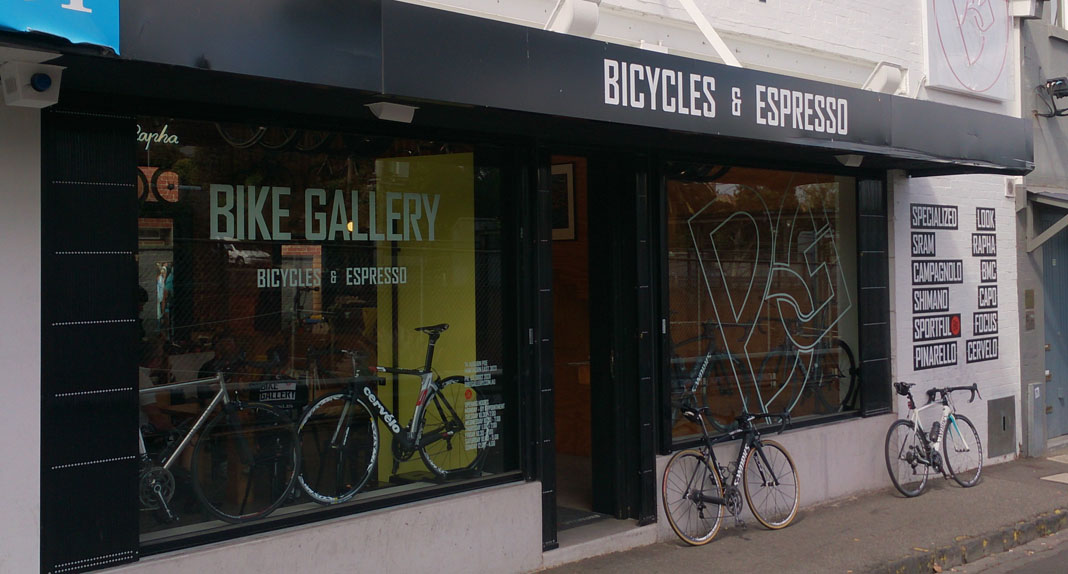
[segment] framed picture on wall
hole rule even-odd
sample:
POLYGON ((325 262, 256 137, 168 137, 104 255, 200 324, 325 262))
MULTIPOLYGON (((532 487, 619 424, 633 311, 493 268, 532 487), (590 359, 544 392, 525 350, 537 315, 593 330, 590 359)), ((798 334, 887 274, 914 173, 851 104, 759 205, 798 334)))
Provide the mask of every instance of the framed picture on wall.
POLYGON ((551 170, 551 198, 552 240, 575 240, 574 173, 573 163, 552 165, 551 170))

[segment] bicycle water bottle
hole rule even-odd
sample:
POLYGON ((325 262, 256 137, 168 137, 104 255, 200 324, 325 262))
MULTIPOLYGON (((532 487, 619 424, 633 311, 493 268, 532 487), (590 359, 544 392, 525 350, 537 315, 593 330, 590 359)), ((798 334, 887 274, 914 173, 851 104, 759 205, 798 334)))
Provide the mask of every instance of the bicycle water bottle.
POLYGON ((932 422, 932 427, 930 433, 930 438, 931 442, 936 442, 938 438, 938 434, 940 429, 939 421, 932 422))

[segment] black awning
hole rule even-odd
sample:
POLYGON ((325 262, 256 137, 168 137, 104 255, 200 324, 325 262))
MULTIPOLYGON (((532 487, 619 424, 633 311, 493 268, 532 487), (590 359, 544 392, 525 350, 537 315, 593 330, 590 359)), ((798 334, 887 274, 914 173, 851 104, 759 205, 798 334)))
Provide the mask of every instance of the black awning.
POLYGON ((983 172, 1024 175, 1033 169, 1031 121, 1022 119, 680 57, 394 2, 383 3, 383 92, 387 94, 726 137, 877 157, 880 167, 908 169, 916 175, 983 172))
MULTIPOLYGON (((204 69, 240 75, 251 84, 266 79, 361 91, 352 97, 353 113, 361 113, 366 95, 420 101, 425 105, 458 106, 469 119, 472 111, 498 117, 534 114, 558 125, 569 120, 611 132, 626 129, 653 142, 674 134, 746 145, 793 149, 798 157, 832 158, 837 154, 863 154, 866 169, 905 169, 915 175, 966 173, 1026 174, 1033 169, 1032 121, 675 56, 387 0, 355 0, 339 3, 308 3, 283 0, 261 0, 250 13, 248 4, 213 0, 144 0, 122 5, 122 61, 128 64, 162 64, 181 67, 195 75, 204 69)), ((260 103, 261 92, 247 95, 250 102, 260 103)), ((717 145, 694 145, 695 151, 717 145)), ((417 123, 434 114, 420 114, 417 123)), ((645 141, 627 142, 644 147, 645 141)))

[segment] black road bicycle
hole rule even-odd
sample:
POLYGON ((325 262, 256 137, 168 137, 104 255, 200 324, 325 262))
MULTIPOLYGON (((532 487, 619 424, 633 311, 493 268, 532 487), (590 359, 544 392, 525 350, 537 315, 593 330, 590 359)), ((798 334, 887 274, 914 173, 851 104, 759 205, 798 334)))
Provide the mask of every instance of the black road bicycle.
POLYGON ((662 501, 669 524, 681 539, 691 545, 707 544, 718 532, 726 509, 740 523, 743 496, 754 516, 761 524, 770 529, 780 529, 793 522, 799 507, 799 480, 794 462, 784 447, 777 442, 763 439, 754 421, 760 419, 781 421, 779 432, 783 431, 789 422, 789 413, 744 413, 737 417, 735 427, 727 433, 712 438, 709 434, 705 415, 708 409, 685 406, 680 413, 689 420, 700 425, 703 433, 703 443, 699 448, 679 451, 667 462, 662 483, 662 501), (714 445, 740 438, 737 456, 732 466, 720 466, 715 454, 714 445))
POLYGON ((361 353, 354 351, 341 351, 351 358, 353 373, 344 390, 320 398, 303 415, 298 425, 303 461, 298 480, 304 491, 314 500, 322 504, 338 504, 352 499, 368 482, 375 468, 379 453, 379 420, 392 435, 393 475, 401 462, 411 459, 417 451, 428 469, 440 479, 478 476, 493 435, 496 416, 489 400, 461 376, 440 378, 431 370, 435 344, 449 325, 441 324, 415 328, 429 336, 424 367, 414 369, 377 366, 365 369, 359 364, 361 353), (412 376, 420 378, 420 389, 411 421, 405 427, 377 396, 376 388, 386 382, 378 376, 362 374, 367 371, 412 376))

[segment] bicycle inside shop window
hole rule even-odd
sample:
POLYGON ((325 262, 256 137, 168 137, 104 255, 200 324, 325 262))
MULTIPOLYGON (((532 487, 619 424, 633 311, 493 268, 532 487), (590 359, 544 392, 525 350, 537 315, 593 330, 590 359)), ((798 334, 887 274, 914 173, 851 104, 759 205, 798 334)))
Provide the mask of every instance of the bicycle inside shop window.
POLYGON ((678 163, 668 165, 667 191, 668 215, 667 251, 669 312, 667 322, 667 376, 671 437, 677 443, 698 440, 701 429, 681 415, 682 407, 706 408, 710 428, 720 432, 742 412, 787 412, 798 425, 858 410, 861 400, 857 378, 856 211, 853 180, 832 175, 678 163))
POLYGON ((140 117, 139 129, 174 136, 139 147, 138 187, 139 348, 130 350, 140 357, 140 541, 145 548, 180 547, 186 539, 216 539, 272 524, 287 525, 483 485, 518 473, 518 393, 504 344, 506 299, 502 292, 502 162, 492 148, 468 143, 406 139, 268 125, 227 124, 168 117, 140 117))

